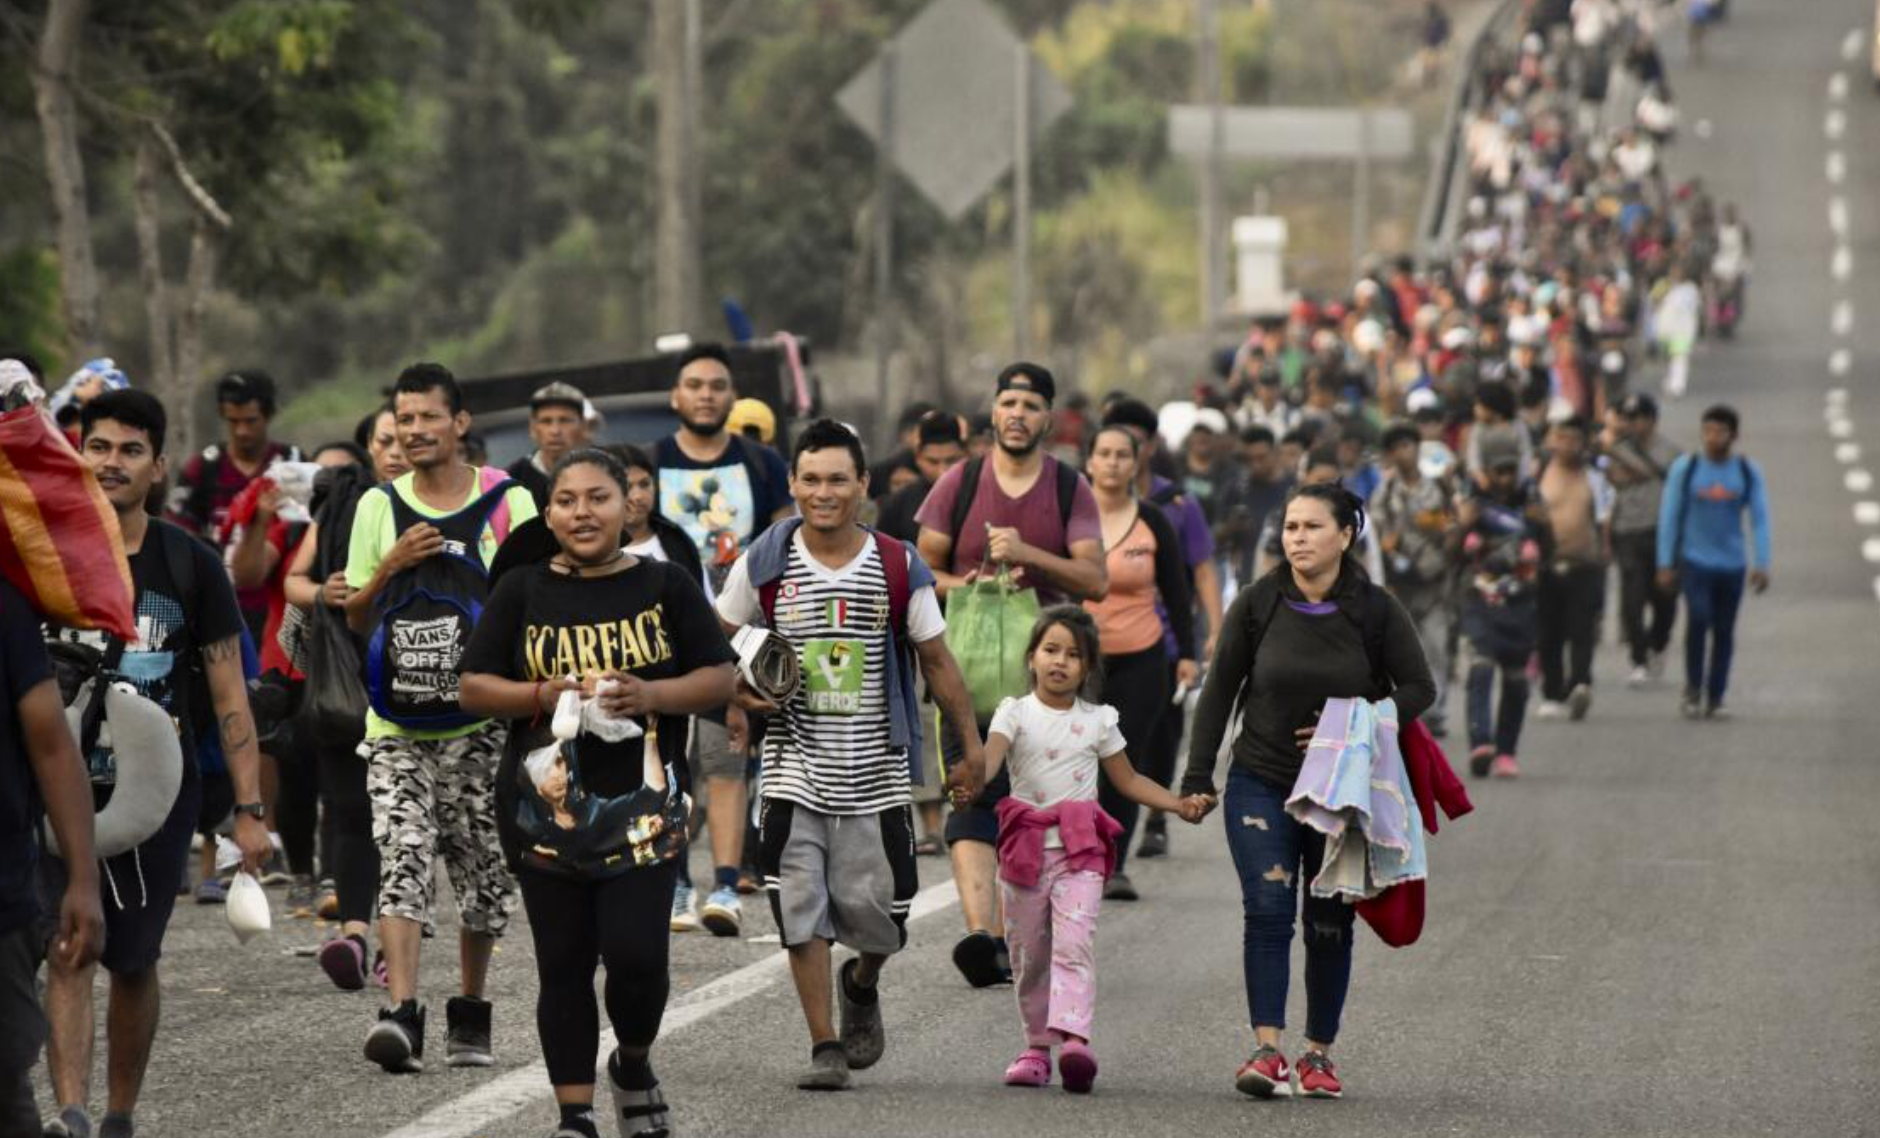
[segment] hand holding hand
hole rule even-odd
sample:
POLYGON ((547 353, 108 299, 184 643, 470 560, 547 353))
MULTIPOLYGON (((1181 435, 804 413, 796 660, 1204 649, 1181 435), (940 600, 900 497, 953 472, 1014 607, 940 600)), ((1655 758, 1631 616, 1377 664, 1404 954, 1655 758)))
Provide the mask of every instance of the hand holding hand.
POLYGON ((1216 801, 1212 796, 1201 794, 1184 796, 1180 801, 1179 815, 1186 822, 1197 825, 1209 814, 1216 805, 1216 801))
POLYGON ((984 784, 984 754, 974 753, 966 756, 948 772, 947 781, 950 800, 956 808, 965 806, 981 794, 984 784))

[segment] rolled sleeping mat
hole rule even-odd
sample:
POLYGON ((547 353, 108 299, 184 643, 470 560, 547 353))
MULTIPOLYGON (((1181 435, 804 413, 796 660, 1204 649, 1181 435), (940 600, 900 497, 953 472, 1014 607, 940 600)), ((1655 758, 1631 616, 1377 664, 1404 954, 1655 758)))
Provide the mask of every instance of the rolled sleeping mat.
POLYGON ((754 626, 745 626, 732 638, 732 645, 739 658, 739 673, 752 690, 772 702, 780 705, 790 699, 797 691, 801 682, 801 670, 795 649, 784 639, 768 630, 754 626))
MULTIPOLYGON (((176 803, 182 777, 182 757, 175 723, 163 708, 122 683, 105 688, 105 719, 117 761, 117 781, 107 804, 95 817, 94 842, 96 856, 106 858, 130 851, 154 835, 169 816, 176 803)), ((89 692, 66 711, 76 740, 79 736, 78 720, 82 715, 89 692)), ((43 825, 47 851, 62 857, 49 821, 43 825)))

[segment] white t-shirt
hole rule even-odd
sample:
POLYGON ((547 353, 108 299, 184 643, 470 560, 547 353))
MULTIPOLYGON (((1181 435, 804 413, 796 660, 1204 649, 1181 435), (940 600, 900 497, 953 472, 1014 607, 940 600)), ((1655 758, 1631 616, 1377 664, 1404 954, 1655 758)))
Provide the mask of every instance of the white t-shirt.
MULTIPOLYGON (((640 543, 623 546, 623 552, 641 559, 668 563, 669 559, 655 532, 640 543)), ((708 601, 712 601, 714 597, 708 573, 701 576, 700 583, 708 601)))
MULTIPOLYGON (((1067 802, 1097 799, 1100 761, 1127 749, 1116 708, 1079 699, 1069 709, 1060 710, 1049 707, 1032 694, 1003 700, 996 711, 988 732, 1012 740, 1005 761, 1010 774, 1012 796, 1041 810, 1067 802)), ((1046 833, 1046 847, 1062 846, 1055 826, 1046 833)))
MULTIPOLYGON (((891 746, 891 699, 885 670, 890 643, 888 584, 874 540, 865 541, 855 559, 834 569, 813 558, 799 531, 793 538, 779 586, 773 630, 796 648, 803 673, 803 685, 775 718, 764 742, 762 796, 787 800, 828 815, 875 814, 910 801, 906 750, 891 746)), ((757 624, 764 619, 759 591, 750 584, 748 554, 732 566, 716 605, 722 620, 737 625, 757 624)), ((931 586, 912 591, 907 612, 908 637, 920 644, 944 634, 946 624, 931 586)))

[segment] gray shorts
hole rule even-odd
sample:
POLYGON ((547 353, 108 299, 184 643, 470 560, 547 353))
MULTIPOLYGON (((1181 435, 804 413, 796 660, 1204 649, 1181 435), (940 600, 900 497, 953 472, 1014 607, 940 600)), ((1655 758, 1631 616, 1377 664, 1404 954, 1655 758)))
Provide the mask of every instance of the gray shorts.
POLYGON ((730 749, 727 725, 700 716, 694 717, 689 760, 694 780, 709 778, 744 780, 747 776, 749 761, 747 755, 735 753, 730 749))
POLYGON ((918 884, 910 806, 899 806, 876 814, 829 815, 784 799, 767 798, 761 803, 759 866, 782 943, 789 948, 817 939, 839 942, 859 952, 889 956, 906 944, 906 921, 918 884))

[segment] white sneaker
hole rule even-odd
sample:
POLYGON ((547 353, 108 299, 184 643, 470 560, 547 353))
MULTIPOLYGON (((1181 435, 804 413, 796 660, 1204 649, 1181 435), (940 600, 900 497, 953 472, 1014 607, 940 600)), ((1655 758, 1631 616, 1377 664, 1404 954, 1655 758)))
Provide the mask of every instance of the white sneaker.
POLYGON ((1666 668, 1666 653, 1662 651, 1650 653, 1646 667, 1649 678, 1655 681, 1663 678, 1666 668))
POLYGON ((1568 715, 1568 707, 1563 701, 1549 700, 1543 700, 1536 709, 1536 719, 1541 720, 1556 720, 1565 719, 1568 715))
POLYGON ((1653 678, 1648 666, 1640 665, 1631 669, 1627 682, 1629 687, 1635 689, 1642 688, 1650 684, 1653 678))
POLYGON ((684 883, 676 885, 671 912, 670 929, 674 932, 696 931, 701 927, 693 887, 684 883))
POLYGON ((735 890, 727 887, 718 887, 709 895, 701 913, 701 922, 715 937, 737 937, 741 931, 741 903, 735 890))
POLYGON ((1593 693, 1589 685, 1583 683, 1575 686, 1569 694, 1568 703, 1568 708, 1571 718, 1575 721, 1583 720, 1589 711, 1592 704, 1593 693))

